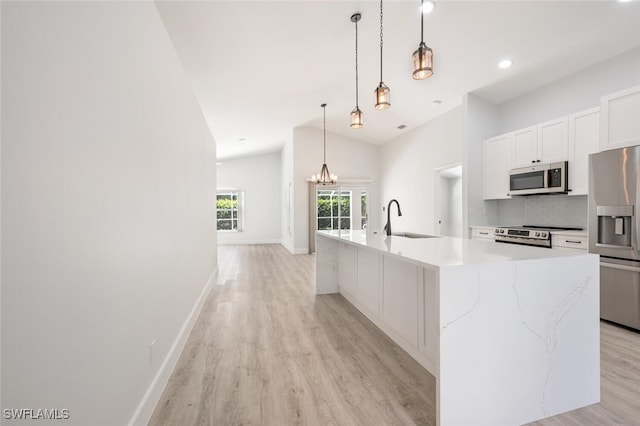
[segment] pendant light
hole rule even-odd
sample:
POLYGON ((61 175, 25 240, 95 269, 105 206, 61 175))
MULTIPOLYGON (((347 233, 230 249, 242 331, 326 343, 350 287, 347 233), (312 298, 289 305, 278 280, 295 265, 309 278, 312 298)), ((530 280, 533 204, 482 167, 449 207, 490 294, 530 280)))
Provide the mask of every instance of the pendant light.
POLYGON ((355 23, 355 83, 356 105, 354 109, 351 113, 351 121, 350 128, 361 128, 363 125, 363 116, 358 104, 358 33, 357 29, 358 27, 358 23, 361 19, 361 13, 354 13, 351 17, 351 22, 355 23))
POLYGON ((421 40, 418 49, 413 52, 413 79, 420 80, 427 79, 433 75, 433 51, 425 44, 423 39, 424 27, 424 2, 421 0, 421 40))
POLYGON ((317 184, 324 185, 334 185, 337 181, 337 175, 330 173, 327 166, 326 161, 326 102, 320 105, 323 109, 323 164, 321 170, 320 175, 313 175, 311 179, 312 182, 317 184))
POLYGON ((382 79, 383 61, 383 1, 381 0, 380 3, 380 81, 378 86, 375 90, 376 101, 375 108, 378 109, 386 109, 390 107, 390 91, 389 87, 384 84, 382 79))

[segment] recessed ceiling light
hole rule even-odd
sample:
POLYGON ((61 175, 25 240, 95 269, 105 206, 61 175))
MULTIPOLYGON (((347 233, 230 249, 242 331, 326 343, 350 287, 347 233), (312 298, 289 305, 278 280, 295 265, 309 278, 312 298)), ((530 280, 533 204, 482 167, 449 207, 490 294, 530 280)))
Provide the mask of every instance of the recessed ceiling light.
POLYGON ((428 0, 429 1, 425 1, 422 5, 422 13, 424 14, 428 14, 432 12, 435 9, 435 5, 436 6, 434 1, 428 0))
POLYGON ((432 104, 437 106, 442 104, 442 101, 440 100, 434 100, 432 103, 432 104))
POLYGON ((217 167, 218 166, 222 165, 222 162, 216 162, 217 167))
POLYGON ((632 0, 617 0, 622 3, 629 2, 632 0))
POLYGON ((241 138, 237 140, 241 142, 246 141, 246 138, 241 138))
POLYGON ((514 63, 513 60, 509 59, 504 59, 500 61, 498 65, 499 68, 504 69, 510 68, 513 64, 514 63))

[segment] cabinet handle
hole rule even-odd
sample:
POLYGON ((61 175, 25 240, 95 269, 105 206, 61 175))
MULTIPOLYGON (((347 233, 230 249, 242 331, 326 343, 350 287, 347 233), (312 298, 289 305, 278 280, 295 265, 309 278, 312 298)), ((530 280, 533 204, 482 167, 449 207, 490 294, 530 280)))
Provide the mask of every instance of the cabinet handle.
POLYGON ((565 240, 566 243, 581 244, 582 244, 582 241, 569 240, 565 240))
POLYGON ((533 160, 532 159, 531 163, 535 163, 537 161, 533 160))
POLYGON ((479 234, 484 235, 488 235, 488 232, 479 232, 479 234))
POLYGON ((541 160, 536 160, 537 163, 541 162, 539 161, 541 160))

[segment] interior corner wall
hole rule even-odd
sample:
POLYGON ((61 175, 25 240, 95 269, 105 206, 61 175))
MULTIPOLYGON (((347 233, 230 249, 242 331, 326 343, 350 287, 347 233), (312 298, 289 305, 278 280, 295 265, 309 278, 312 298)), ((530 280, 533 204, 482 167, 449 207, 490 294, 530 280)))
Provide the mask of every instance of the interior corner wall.
POLYGON ((466 134, 464 146, 463 177, 463 204, 466 199, 466 205, 463 216, 463 228, 464 236, 469 236, 469 226, 486 225, 496 225, 498 221, 498 205, 496 201, 484 201, 484 192, 483 183, 484 179, 483 140, 497 135, 498 119, 498 109, 496 105, 484 100, 469 92, 464 98, 463 103, 466 127, 466 134))
POLYGON ((284 144, 280 153, 281 173, 281 224, 280 228, 281 232, 281 243, 289 252, 294 253, 294 180, 293 132, 291 132, 284 144))
POLYGON ((600 97, 640 84, 640 47, 638 47, 537 89, 499 105, 499 120, 497 134, 505 133, 600 105, 600 97))
MULTIPOLYGON (((215 144, 153 2, 2 2, 2 178, 2 268, 2 409, 69 409, 64 425, 112 425, 145 424, 171 372, 216 270, 215 193, 215 144)), ((2 425, 29 425, 43 422, 6 419, 4 410, 2 425)))
POLYGON ((244 195, 242 214, 243 220, 243 229, 238 232, 218 231, 218 244, 269 244, 280 243, 281 235, 281 152, 267 154, 250 156, 225 160, 217 168, 217 184, 218 190, 230 189, 242 191, 244 195))
MULTIPOLYGON (((463 110, 461 105, 436 117, 425 124, 381 146, 380 150, 382 182, 380 204, 371 204, 371 210, 378 210, 386 222, 386 214, 382 210, 390 199, 398 199, 404 216, 398 217, 393 207, 392 216, 393 228, 397 230, 424 233, 435 233, 435 195, 438 182, 434 182, 434 169, 463 161, 463 110)), ((380 223, 379 231, 385 223, 380 223)), ((467 172, 463 169, 463 175, 467 172)))
MULTIPOLYGON (((323 130, 311 127, 298 127, 293 130, 293 159, 294 169, 293 173, 294 207, 294 253, 307 253, 309 249, 309 184, 308 179, 314 174, 319 174, 322 166, 323 152, 323 130)), ((369 223, 378 224, 380 220, 379 212, 374 208, 379 202, 379 146, 351 139, 328 131, 326 135, 327 155, 327 162, 330 172, 338 175, 338 180, 365 179, 371 180, 368 193, 370 207, 369 212, 369 223)))

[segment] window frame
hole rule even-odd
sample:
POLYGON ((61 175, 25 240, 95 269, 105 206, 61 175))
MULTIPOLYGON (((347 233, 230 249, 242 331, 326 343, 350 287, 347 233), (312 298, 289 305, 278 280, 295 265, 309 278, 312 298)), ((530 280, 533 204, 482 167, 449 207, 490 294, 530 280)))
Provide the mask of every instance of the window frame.
POLYGON ((242 232, 244 229, 244 222, 243 218, 244 214, 244 192, 236 189, 227 189, 221 188, 216 190, 216 228, 217 232, 242 232), (229 209, 218 209, 218 201, 220 196, 226 196, 236 200, 236 206, 229 209), (219 224, 222 221, 231 221, 232 229, 220 229, 219 224), (230 218, 218 218, 218 212, 221 211, 228 211, 231 213, 230 218), (235 222, 235 228, 233 227, 235 222))

